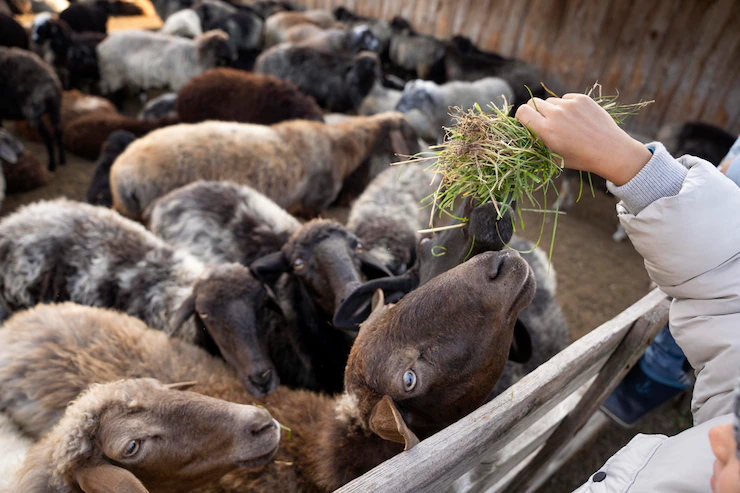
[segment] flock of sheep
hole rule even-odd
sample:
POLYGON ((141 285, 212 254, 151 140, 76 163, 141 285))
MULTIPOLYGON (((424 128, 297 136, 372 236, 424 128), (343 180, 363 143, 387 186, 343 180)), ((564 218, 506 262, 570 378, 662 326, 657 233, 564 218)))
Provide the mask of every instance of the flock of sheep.
POLYGON ((14 492, 331 491, 457 420, 507 388, 567 345, 569 328, 555 299, 555 274, 542 252, 512 233, 510 217, 500 218, 495 206, 460 201, 453 215, 471 218, 463 227, 422 235, 431 215, 420 203, 438 187, 438 178, 421 164, 387 166, 441 140, 449 106, 471 107, 475 102, 520 105, 529 97, 525 86, 539 88, 540 74, 525 62, 482 51, 463 36, 444 41, 417 33, 404 18, 390 22, 358 16, 345 9, 305 11, 282 1, 154 0, 154 7, 164 22, 162 30, 106 32, 107 16, 137 13, 132 3, 101 1, 74 3, 58 15, 49 4, 34 0, 30 7, 47 11, 36 16, 29 33, 6 13, 22 11, 23 2, 0 1, 0 120, 19 120, 14 129, 26 139, 44 141, 49 163, 43 166, 12 132, 0 128, 1 190, 11 193, 46 185, 68 151, 97 161, 85 204, 62 198, 28 205, 0 220, 0 412, 0 485, 14 492), (148 102, 134 119, 119 112, 127 94, 143 97, 153 89, 166 92, 148 102), (347 224, 318 217, 332 205, 350 206, 347 224), (277 424, 291 428, 290 440, 277 424))

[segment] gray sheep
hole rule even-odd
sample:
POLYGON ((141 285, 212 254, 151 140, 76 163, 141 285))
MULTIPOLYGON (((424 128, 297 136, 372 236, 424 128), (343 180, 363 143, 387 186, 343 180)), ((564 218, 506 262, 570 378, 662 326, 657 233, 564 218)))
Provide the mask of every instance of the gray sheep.
POLYGON ((138 224, 125 219, 110 210, 85 204, 59 199, 26 206, 0 222, 0 248, 2 263, 0 278, 0 308, 6 315, 45 302, 73 301, 85 305, 115 308, 141 319, 151 327, 220 353, 238 372, 245 387, 255 395, 263 395, 277 388, 278 381, 259 328, 267 310, 267 297, 263 287, 243 265, 228 264, 209 269, 189 254, 173 249, 138 224))
POLYGON ((207 32, 193 40, 142 30, 130 30, 113 33, 97 46, 102 92, 110 95, 127 87, 143 91, 150 89, 167 89, 176 91, 188 82, 191 78, 217 66, 230 64, 234 60, 234 55, 228 43, 228 36, 222 31, 207 32))

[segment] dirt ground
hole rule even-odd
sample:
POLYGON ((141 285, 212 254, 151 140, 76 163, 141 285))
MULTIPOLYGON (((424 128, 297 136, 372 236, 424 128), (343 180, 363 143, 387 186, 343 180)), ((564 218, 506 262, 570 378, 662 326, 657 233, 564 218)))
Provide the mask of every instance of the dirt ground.
MULTIPOLYGON (((577 339, 616 315, 648 292, 649 280, 644 269, 642 260, 628 241, 617 244, 611 238, 617 223, 615 215, 615 199, 597 191, 596 197, 584 196, 568 215, 561 215, 558 220, 557 234, 551 263, 557 274, 558 287, 557 298, 569 323, 572 341, 577 339)), ((635 430, 624 430, 611 425, 586 448, 560 470, 540 491, 551 493, 569 492, 581 484, 615 452, 630 440, 636 432, 673 434, 690 425, 687 398, 673 403, 645 418, 635 430)), ((83 201, 94 167, 92 162, 68 153, 68 163, 58 169, 52 182, 45 187, 26 193, 7 196, 0 211, 0 216, 7 215, 22 205, 38 200, 62 196, 83 201)), ((519 233, 533 241, 538 238, 542 215, 537 213, 525 213, 525 230, 519 233)), ((553 216, 548 216, 542 243, 544 249, 548 249, 553 216)), ((43 145, 26 141, 27 147, 40 158, 46 160, 43 145)), ((343 211, 332 211, 332 216, 341 217, 343 211)))

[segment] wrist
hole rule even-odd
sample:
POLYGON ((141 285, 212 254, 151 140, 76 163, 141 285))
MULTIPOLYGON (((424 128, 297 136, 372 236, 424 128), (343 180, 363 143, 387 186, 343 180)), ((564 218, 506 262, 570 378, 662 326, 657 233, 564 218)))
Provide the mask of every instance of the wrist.
POLYGON ((614 152, 604 164, 604 172, 600 175, 617 186, 621 186, 627 183, 635 177, 645 166, 651 159, 653 154, 648 148, 635 139, 630 138, 630 142, 620 147, 619 152, 614 152))

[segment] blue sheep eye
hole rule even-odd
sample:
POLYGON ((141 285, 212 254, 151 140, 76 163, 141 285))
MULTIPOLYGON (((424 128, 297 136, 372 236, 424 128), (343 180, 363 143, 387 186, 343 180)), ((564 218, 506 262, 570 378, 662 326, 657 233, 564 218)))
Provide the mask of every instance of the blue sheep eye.
POLYGON ((407 370, 403 376, 404 387, 406 391, 411 391, 415 387, 417 379, 414 370, 407 370))
POLYGON ((293 265, 294 269, 298 270, 303 268, 304 265, 304 261, 300 258, 298 258, 294 260, 293 265))

